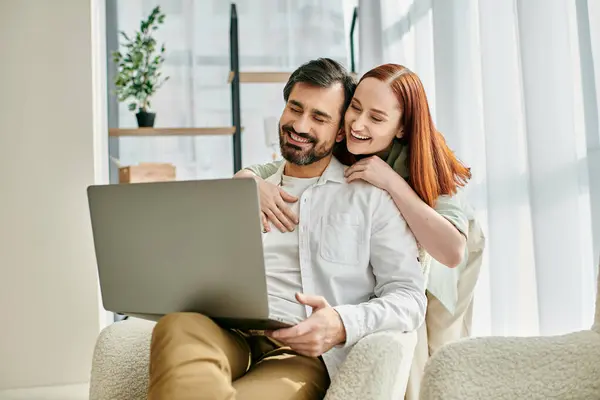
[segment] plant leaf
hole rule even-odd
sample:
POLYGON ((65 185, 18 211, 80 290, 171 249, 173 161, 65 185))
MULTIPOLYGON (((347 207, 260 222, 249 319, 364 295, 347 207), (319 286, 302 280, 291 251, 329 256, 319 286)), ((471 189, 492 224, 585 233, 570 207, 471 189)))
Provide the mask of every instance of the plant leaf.
POLYGON ((130 110, 149 108, 149 99, 169 77, 163 78, 160 69, 165 60, 163 56, 166 50, 164 44, 160 46, 160 51, 157 55, 157 42, 153 34, 165 20, 166 14, 161 12, 160 6, 156 6, 146 18, 140 21, 139 30, 129 35, 122 31, 118 32, 126 42, 121 44, 122 52, 117 51, 112 53, 113 60, 117 68, 117 75, 114 80, 115 94, 120 102, 133 101, 127 105, 130 110))

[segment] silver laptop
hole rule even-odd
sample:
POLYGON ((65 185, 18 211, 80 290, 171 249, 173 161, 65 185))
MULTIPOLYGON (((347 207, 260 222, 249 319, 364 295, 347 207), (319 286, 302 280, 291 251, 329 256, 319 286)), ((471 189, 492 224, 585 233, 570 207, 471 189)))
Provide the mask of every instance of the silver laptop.
POLYGON ((176 312, 197 312, 207 315, 223 326, 241 329, 274 329, 290 325, 270 316, 263 254, 257 185, 252 179, 224 179, 216 180, 124 184, 89 186, 88 197, 102 298, 105 309, 116 313, 155 320, 166 314, 176 312))

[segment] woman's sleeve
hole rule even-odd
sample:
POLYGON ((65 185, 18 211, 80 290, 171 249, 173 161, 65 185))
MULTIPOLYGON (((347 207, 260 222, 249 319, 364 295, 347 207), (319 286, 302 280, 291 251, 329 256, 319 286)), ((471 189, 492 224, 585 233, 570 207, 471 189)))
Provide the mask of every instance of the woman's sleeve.
POLYGON ((281 165, 283 161, 276 161, 266 164, 256 164, 244 168, 249 170, 261 178, 265 179, 276 173, 281 165))
POLYGON ((434 208, 437 212, 451 223, 468 239, 469 223, 469 219, 466 213, 464 205, 461 198, 461 193, 450 196, 444 195, 439 197, 434 208))

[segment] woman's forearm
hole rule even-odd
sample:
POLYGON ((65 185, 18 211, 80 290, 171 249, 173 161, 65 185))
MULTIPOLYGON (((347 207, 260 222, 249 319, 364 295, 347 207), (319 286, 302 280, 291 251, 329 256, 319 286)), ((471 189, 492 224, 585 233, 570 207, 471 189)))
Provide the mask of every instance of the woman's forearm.
POLYGON ((398 176, 398 181, 394 181, 390 186, 389 192, 398 208, 421 246, 435 259, 442 264, 452 268, 458 266, 462 260, 466 243, 466 239, 456 227, 445 218, 424 202, 420 198, 404 179, 398 176))

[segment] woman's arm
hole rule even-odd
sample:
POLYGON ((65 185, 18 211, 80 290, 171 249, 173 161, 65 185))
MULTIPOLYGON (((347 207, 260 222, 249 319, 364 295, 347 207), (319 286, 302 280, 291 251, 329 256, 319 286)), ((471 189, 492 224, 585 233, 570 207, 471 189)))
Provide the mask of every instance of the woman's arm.
POLYGON ((458 205, 448 201, 444 203, 443 213, 448 215, 453 220, 453 224, 437 210, 430 207, 423 201, 403 178, 390 167, 387 163, 377 156, 373 156, 359 161, 348 168, 345 173, 348 183, 357 180, 363 180, 388 192, 391 196, 421 246, 435 259, 442 264, 452 268, 456 267, 461 263, 464 256, 468 221, 458 205))
POLYGON ((458 266, 463 260, 467 238, 449 221, 437 211, 423 202, 417 194, 403 178, 396 174, 396 179, 391 180, 388 191, 413 232, 417 240, 432 257, 442 264, 452 268, 458 266))
POLYGON ((257 164, 246 167, 237 172, 234 176, 234 178, 254 178, 258 177, 264 179, 266 179, 272 175, 276 173, 281 165, 282 161, 277 161, 266 164, 257 164))
POLYGON ((235 174, 234 174, 233 178, 252 178, 257 180, 263 178, 261 178, 249 169, 242 169, 235 174))

